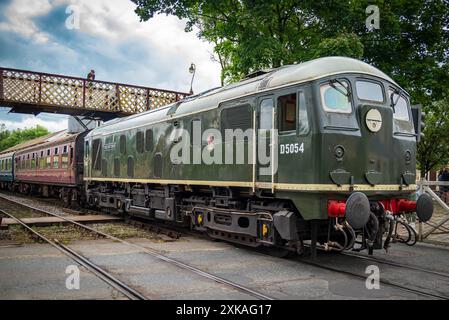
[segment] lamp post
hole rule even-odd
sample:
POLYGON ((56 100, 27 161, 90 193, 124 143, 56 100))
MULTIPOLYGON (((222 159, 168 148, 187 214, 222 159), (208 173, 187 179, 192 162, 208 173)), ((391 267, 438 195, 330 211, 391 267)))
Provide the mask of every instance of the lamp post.
POLYGON ((195 74, 196 70, 196 65, 193 63, 191 63, 191 65, 189 69, 189 73, 193 74, 192 75, 191 83, 190 88, 190 93, 192 96, 193 92, 193 88, 192 87, 195 74))

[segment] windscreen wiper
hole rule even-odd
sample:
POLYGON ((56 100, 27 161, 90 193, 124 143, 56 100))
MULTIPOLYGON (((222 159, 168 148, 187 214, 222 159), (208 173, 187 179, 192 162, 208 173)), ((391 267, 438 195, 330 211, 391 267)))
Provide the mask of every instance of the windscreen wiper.
POLYGON ((344 85, 341 81, 337 79, 334 79, 330 81, 330 86, 334 89, 336 90, 345 96, 349 98, 350 97, 350 93, 349 88, 344 85), (335 83, 337 83, 342 87, 346 89, 346 92, 345 92, 336 86, 335 87, 335 83))
POLYGON ((400 97, 400 92, 397 90, 396 90, 392 92, 390 96, 391 106, 393 109, 394 111, 395 109, 395 107, 399 100, 401 96, 400 97), (397 94, 397 97, 395 101, 394 100, 394 94, 397 94))

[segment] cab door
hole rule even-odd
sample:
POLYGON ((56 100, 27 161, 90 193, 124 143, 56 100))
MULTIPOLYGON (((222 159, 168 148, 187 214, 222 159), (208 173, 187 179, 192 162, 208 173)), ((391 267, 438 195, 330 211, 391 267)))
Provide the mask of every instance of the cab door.
POLYGON ((307 102, 307 96, 308 92, 307 88, 294 88, 282 90, 278 92, 275 97, 275 101, 277 110, 278 158, 278 169, 274 178, 278 184, 302 184, 314 181, 313 175, 315 163, 311 151, 311 140, 309 114, 308 110, 310 106, 307 102))
POLYGON ((277 138, 276 131, 277 123, 276 125, 277 114, 273 96, 266 96, 260 98, 258 102, 258 119, 256 129, 256 135, 257 139, 256 141, 257 149, 255 166, 256 172, 256 183, 266 189, 269 188, 274 190, 274 179, 277 168, 277 138))

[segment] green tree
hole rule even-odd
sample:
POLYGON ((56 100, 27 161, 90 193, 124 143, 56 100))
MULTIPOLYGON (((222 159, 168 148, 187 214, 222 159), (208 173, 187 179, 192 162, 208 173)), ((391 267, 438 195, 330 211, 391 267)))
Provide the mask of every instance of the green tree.
POLYGON ((215 44, 215 52, 222 67, 222 81, 229 82, 240 80, 244 75, 260 69, 278 67, 282 65, 295 63, 308 60, 322 53, 328 52, 331 47, 334 55, 344 55, 354 57, 360 57, 363 50, 357 38, 352 33, 339 30, 328 37, 320 37, 323 33, 321 23, 314 14, 313 9, 306 1, 282 0, 251 1, 229 0, 218 1, 214 0, 199 1, 195 0, 131 0, 137 4, 136 12, 142 20, 149 20, 156 14, 167 14, 187 19, 186 31, 192 31, 193 25, 199 29, 198 36, 215 44), (333 40, 334 35, 338 35, 338 41, 333 40))
POLYGON ((174 15, 187 21, 186 31, 192 31, 195 25, 199 30, 198 36, 215 44, 215 52, 222 67, 222 83, 237 81, 247 74, 260 69, 277 67, 281 65, 302 62, 322 56, 340 55, 358 58, 377 67, 389 75, 411 94, 412 103, 422 105, 429 114, 426 132, 429 136, 424 138, 419 148, 418 163, 422 170, 442 164, 446 159, 440 156, 446 149, 431 150, 435 155, 428 153, 427 142, 438 138, 441 147, 449 144, 449 139, 443 134, 436 136, 428 130, 433 126, 433 114, 438 114, 439 110, 432 110, 443 104, 449 94, 449 0, 353 0, 349 1, 313 0, 220 0, 132 0, 137 6, 135 12, 144 21, 150 19, 156 14, 174 15), (375 5, 379 8, 380 20, 380 28, 371 30, 366 27, 367 14, 365 9, 370 5, 375 5), (427 157, 434 157, 431 161, 427 157))
POLYGON ((5 124, 0 124, 0 152, 20 143, 40 137, 49 134, 49 131, 45 127, 38 125, 34 128, 18 129, 10 131, 6 129, 5 124))
POLYGON ((426 116, 425 120, 426 124, 424 131, 424 136, 418 145, 418 153, 417 157, 422 173, 422 178, 428 171, 439 169, 440 166, 449 164, 449 99, 444 99, 434 103, 430 107, 425 108, 426 116))

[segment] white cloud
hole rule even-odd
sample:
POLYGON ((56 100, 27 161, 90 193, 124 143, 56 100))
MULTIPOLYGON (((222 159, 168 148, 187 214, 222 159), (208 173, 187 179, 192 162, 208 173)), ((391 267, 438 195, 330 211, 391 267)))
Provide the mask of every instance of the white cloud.
MULTIPOLYGON (((207 90, 220 84, 220 67, 218 63, 210 60, 214 48, 211 44, 196 38, 197 30, 189 33, 184 32, 185 22, 173 16, 158 15, 146 22, 140 22, 138 17, 134 12, 135 6, 130 0, 80 0, 76 1, 68 0, 13 0, 6 10, 5 15, 8 20, 0 23, 0 31, 12 31, 32 40, 40 45, 62 49, 68 52, 73 50, 64 43, 59 43, 49 34, 40 30, 33 21, 34 17, 44 15, 50 12, 52 8, 61 5, 74 5, 79 8, 80 30, 75 29, 67 32, 78 32, 103 40, 92 44, 94 50, 100 54, 105 54, 106 49, 110 55, 118 54, 113 51, 123 42, 137 43, 148 51, 158 57, 158 61, 141 61, 141 65, 151 69, 152 65, 161 71, 161 65, 167 69, 162 73, 154 73, 149 71, 146 85, 181 91, 188 91, 191 77, 187 70, 193 61, 197 67, 194 85, 195 92, 207 90), (172 82, 165 82, 168 74, 172 82), (104 41, 108 42, 108 47, 104 47, 104 41)), ((124 56, 117 56, 119 60, 124 56)))
POLYGON ((0 22, 0 31, 10 31, 15 32, 27 38, 31 38, 38 43, 45 44, 48 40, 48 35, 45 33, 39 31, 39 30, 31 19, 33 17, 45 14, 51 10, 51 5, 48 0, 15 0, 6 8, 4 15, 8 18, 8 22, 0 22))
POLYGON ((55 121, 45 120, 38 117, 30 116, 26 116, 26 118, 20 121, 14 121, 1 119, 0 122, 5 124, 6 129, 10 130, 19 129, 31 128, 37 126, 35 125, 40 125, 46 127, 49 131, 54 132, 66 129, 68 124, 68 119, 62 119, 55 121))
MULTIPOLYGON (((188 33, 184 32, 185 22, 173 16, 157 16, 146 22, 140 22, 138 16, 134 13, 135 5, 129 0, 77 0, 12 0, 4 13, 5 21, 0 21, 0 32, 13 32, 34 43, 34 47, 44 48, 41 58, 37 55, 16 63, 25 67, 29 65, 36 71, 40 71, 80 75, 93 68, 97 71, 97 80, 114 81, 187 92, 190 87, 191 74, 187 71, 191 62, 195 62, 197 69, 194 84, 195 93, 220 85, 220 67, 218 63, 211 61, 212 45, 197 38, 196 31, 188 33), (60 39, 50 31, 45 32, 39 29, 33 19, 39 16, 44 16, 60 5, 74 5, 80 8, 80 30, 62 30, 62 32, 76 32, 81 36, 87 35, 93 41, 83 41, 75 44, 65 41, 64 36, 60 39), (107 58, 108 64, 95 65, 95 61, 103 59, 107 58), (47 57, 54 57, 50 64, 47 57)), ((63 123, 27 116, 23 122, 11 121, 11 117, 5 115, 2 120, 10 129, 28 127, 41 124, 53 131, 60 130, 63 123)), ((67 13, 61 20, 63 21, 68 17, 67 13)), ((13 59, 11 67, 16 67, 13 59)), ((61 29, 54 32, 61 34, 61 29)))
MULTIPOLYGON (((166 74, 159 74, 149 75, 154 86, 177 89, 189 88, 190 82, 190 75, 187 71, 192 61, 196 64, 197 70, 194 86, 196 93, 220 85, 220 67, 218 63, 211 60, 211 55, 214 47, 209 43, 198 39, 196 35, 198 30, 188 33, 184 32, 185 21, 173 16, 158 15, 146 22, 140 22, 139 18, 134 11, 136 6, 129 0, 110 1, 106 0, 93 1, 89 0, 81 0, 76 3, 80 9, 80 32, 103 39, 107 39, 112 45, 118 45, 123 41, 139 43, 149 51, 156 53, 161 61, 141 61, 143 65, 151 67, 152 64, 162 64, 166 66, 166 74), (166 78, 167 74, 174 74, 171 78, 177 79, 175 83, 166 83, 161 80, 166 78)), ((105 50, 102 46, 99 50, 105 50)))

